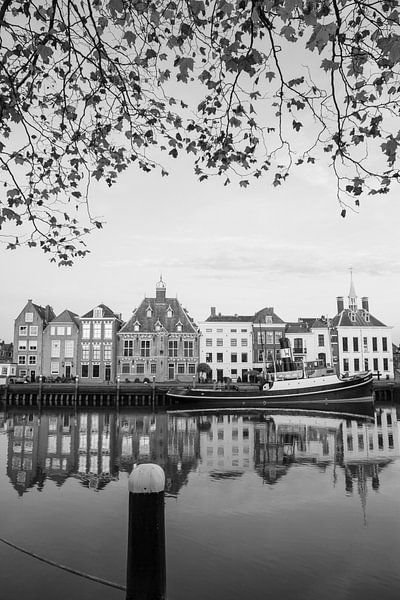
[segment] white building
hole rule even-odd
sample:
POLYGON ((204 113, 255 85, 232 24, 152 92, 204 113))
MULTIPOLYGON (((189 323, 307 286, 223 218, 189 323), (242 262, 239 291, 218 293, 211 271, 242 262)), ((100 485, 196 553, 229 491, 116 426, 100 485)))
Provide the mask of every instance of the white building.
POLYGON ((364 371, 371 371, 375 374, 391 379, 394 375, 392 345, 392 329, 380 321, 369 312, 369 302, 367 297, 361 298, 361 308, 358 307, 353 281, 351 282, 348 300, 348 308, 345 308, 343 296, 337 298, 337 314, 331 321, 331 338, 333 357, 339 373, 355 374, 364 371))
POLYGON ((287 323, 285 335, 289 340, 294 361, 300 363, 323 361, 324 365, 331 366, 332 362, 332 356, 331 347, 328 324, 326 320, 322 318, 299 318, 297 323, 287 323))
POLYGON ((231 316, 216 314, 215 307, 211 307, 211 315, 200 325, 201 334, 200 341, 200 363, 207 363, 211 369, 208 379, 219 381, 229 377, 234 381, 240 377, 241 381, 247 381, 248 373, 252 368, 253 360, 252 325, 254 316, 245 316, 235 315, 231 316))

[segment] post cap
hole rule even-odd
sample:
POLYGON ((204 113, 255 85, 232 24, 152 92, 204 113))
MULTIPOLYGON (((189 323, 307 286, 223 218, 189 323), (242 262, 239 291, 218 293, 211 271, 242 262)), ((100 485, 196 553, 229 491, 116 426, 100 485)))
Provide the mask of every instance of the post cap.
POLYGON ((134 468, 129 477, 128 482, 128 488, 130 493, 142 494, 157 493, 164 491, 165 485, 165 477, 164 470, 159 465, 151 463, 145 463, 134 468))

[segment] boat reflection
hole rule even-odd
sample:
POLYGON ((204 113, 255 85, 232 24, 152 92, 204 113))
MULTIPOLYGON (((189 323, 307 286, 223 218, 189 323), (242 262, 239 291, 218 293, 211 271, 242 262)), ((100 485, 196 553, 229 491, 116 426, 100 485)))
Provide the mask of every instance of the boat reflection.
POLYGON ((289 411, 255 411, 166 412, 156 414, 137 410, 124 413, 99 411, 75 413, 67 410, 43 413, 12 411, 0 417, 0 431, 8 437, 7 476, 20 497, 32 488, 43 490, 49 480, 61 487, 69 477, 77 478, 83 487, 99 492, 112 481, 118 479, 120 471, 130 472, 136 463, 147 461, 158 463, 166 473, 166 493, 175 497, 187 482, 189 473, 194 470, 208 474, 213 479, 241 477, 246 471, 258 473, 264 484, 274 485, 286 474, 293 464, 306 462, 324 470, 328 464, 344 471, 346 491, 351 492, 356 481, 359 490, 362 480, 371 479, 373 489, 379 488, 379 473, 392 460, 400 455, 399 428, 395 406, 377 408, 374 417, 336 415, 289 411))

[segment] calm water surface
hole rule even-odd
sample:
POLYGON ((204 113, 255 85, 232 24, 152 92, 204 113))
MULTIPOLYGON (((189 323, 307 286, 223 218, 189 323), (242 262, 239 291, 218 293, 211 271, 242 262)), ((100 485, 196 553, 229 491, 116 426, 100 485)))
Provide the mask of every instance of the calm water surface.
MULTIPOLYGON (((46 557, 91 574, 125 585, 128 508, 127 478, 135 463, 149 461, 159 463, 166 472, 166 527, 167 593, 169 600, 304 599, 398 600, 400 593, 400 466, 399 423, 395 407, 380 407, 372 420, 289 412, 211 412, 207 414, 88 412, 8 413, 0 417, 0 537, 46 557)), ((50 567, 0 542, 0 599, 124 600, 125 594, 50 567)))

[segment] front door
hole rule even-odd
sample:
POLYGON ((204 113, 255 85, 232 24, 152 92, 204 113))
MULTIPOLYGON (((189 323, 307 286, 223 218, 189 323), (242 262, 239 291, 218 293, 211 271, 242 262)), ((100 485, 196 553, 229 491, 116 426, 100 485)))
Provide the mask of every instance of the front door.
POLYGON ((66 378, 70 378, 71 376, 71 366, 70 364, 66 364, 65 369, 65 376, 66 378))
POLYGON ((168 365, 168 377, 171 381, 172 380, 175 378, 175 367, 173 363, 172 363, 168 365))
POLYGON ((110 381, 111 379, 111 365, 106 365, 105 368, 105 379, 106 381, 110 381))
POLYGON ((35 382, 36 374, 35 370, 31 370, 30 373, 30 378, 31 382, 35 382))
POLYGON ((217 369, 217 380, 218 382, 222 382, 223 380, 223 369, 217 369))

